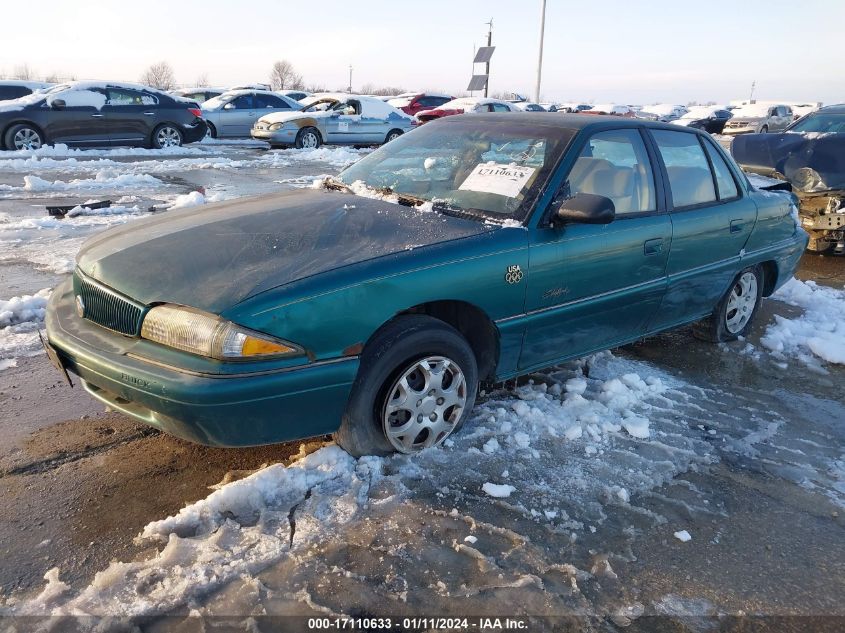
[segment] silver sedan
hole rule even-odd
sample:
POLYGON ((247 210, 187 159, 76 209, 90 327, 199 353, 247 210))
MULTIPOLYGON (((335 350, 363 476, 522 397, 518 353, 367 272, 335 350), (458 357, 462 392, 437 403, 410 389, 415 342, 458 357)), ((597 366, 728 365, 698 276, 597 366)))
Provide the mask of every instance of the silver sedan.
POLYGON ((208 126, 210 136, 215 138, 248 137, 253 126, 258 119, 267 114, 277 112, 292 112, 302 108, 302 104, 286 96, 269 91, 244 89, 229 91, 202 103, 202 115, 208 126))

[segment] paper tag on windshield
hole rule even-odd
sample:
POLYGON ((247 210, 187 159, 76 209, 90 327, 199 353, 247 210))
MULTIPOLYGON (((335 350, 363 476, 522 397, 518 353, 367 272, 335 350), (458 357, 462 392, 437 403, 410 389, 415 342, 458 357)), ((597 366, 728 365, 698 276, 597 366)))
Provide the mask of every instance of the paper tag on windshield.
POLYGON ((507 165, 493 162, 478 164, 458 188, 464 190, 494 194, 513 198, 517 196, 537 169, 530 167, 523 167, 512 164, 507 165))

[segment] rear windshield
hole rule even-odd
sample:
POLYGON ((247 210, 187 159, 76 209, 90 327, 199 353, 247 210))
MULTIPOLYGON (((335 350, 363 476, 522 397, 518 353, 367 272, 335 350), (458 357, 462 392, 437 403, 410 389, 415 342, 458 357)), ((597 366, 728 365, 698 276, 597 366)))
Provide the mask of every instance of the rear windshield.
POLYGON ((522 220, 528 215, 539 193, 576 131, 555 126, 519 123, 497 123, 491 126, 489 121, 473 121, 470 115, 461 121, 447 120, 428 124, 389 143, 341 173, 339 178, 348 185, 360 183, 374 190, 385 190, 443 204, 456 211, 484 218, 522 220))

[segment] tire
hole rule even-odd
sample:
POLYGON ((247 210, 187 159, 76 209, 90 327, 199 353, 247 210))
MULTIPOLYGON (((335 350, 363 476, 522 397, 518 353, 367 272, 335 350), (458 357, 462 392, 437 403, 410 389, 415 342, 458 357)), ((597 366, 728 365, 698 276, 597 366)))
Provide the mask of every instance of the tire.
POLYGON ((763 282, 764 282, 762 270, 758 265, 742 270, 736 277, 728 290, 722 298, 710 317, 694 325, 693 332, 696 337, 714 343, 731 341, 746 336, 751 328, 762 299, 763 282))
POLYGON ((217 131, 215 127, 212 123, 208 122, 206 122, 207 126, 207 132, 206 137, 213 138, 211 139, 216 139, 217 137, 217 131))
POLYGON ((29 124, 18 124, 10 127, 6 133, 4 139, 6 148, 12 151, 29 150, 39 149, 47 142, 43 134, 36 126, 29 124))
POLYGON ((761 131, 759 132, 763 134, 768 133, 768 127, 767 125, 763 125, 760 130, 761 131))
POLYGON ((367 344, 362 353, 359 370, 339 429, 335 434, 335 441, 353 456, 386 455, 396 452, 412 453, 439 444, 462 426, 474 406, 478 385, 478 373, 476 359, 468 343, 460 333, 445 322, 424 315, 405 315, 397 318, 383 327, 367 344), (388 434, 391 429, 404 428, 405 432, 388 434), (403 391, 400 383, 404 377, 407 388, 403 391), (435 383, 446 384, 442 390, 435 383), (402 408, 406 401, 409 408, 402 408))
POLYGON ((398 129, 393 129, 386 135, 384 143, 388 143, 393 140, 394 140, 403 134, 403 131, 398 129))
POLYGON ((316 128, 308 126, 301 129, 297 134, 295 140, 295 147, 301 149, 314 149, 319 148, 322 143, 322 140, 319 132, 316 128))
POLYGON ((177 147, 182 146, 184 137, 182 133, 175 124, 165 123, 156 127, 151 136, 151 146, 156 149, 162 149, 168 147, 177 147))

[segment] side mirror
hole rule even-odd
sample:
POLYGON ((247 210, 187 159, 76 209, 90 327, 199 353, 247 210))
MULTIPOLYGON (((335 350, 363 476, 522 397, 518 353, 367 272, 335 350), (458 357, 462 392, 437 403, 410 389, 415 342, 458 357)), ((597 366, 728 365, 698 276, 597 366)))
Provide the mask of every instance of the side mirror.
POLYGON ((564 200, 554 213, 553 221, 559 224, 571 223, 592 224, 609 224, 615 219, 615 205, 610 198, 596 194, 578 193, 572 197, 564 200))
POLYGON ((62 99, 55 99, 50 102, 50 104, 51 108, 59 110, 64 109, 66 106, 66 101, 62 99))
POLYGON ((235 109, 235 108, 234 104, 230 102, 231 103, 226 103, 223 107, 224 110, 228 110, 235 109))

